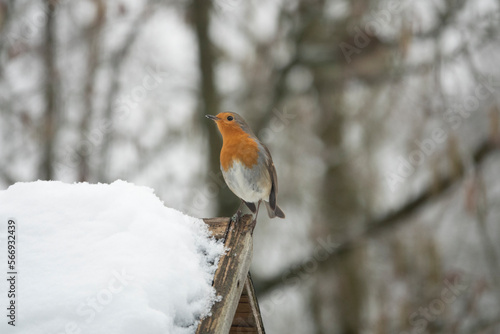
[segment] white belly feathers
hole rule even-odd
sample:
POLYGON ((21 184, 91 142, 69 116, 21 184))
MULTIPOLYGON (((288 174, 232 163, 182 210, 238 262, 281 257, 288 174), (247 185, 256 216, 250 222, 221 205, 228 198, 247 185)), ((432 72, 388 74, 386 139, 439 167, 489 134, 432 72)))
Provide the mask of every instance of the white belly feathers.
POLYGON ((226 171, 222 170, 223 176, 228 186, 232 192, 242 199, 247 202, 255 203, 262 199, 268 202, 271 189, 271 185, 269 173, 266 168, 258 168, 259 164, 254 165, 252 169, 247 168, 239 161, 234 161, 231 167, 226 171), (265 182, 258 182, 258 180, 265 180, 265 182), (263 178, 261 178, 261 174, 265 174, 263 178))

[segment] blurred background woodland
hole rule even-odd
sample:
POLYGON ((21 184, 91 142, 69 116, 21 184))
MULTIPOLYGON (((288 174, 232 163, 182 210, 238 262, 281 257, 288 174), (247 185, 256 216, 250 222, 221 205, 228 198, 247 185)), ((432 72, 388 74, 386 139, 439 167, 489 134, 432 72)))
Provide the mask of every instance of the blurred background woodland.
POLYGON ((267 333, 396 333, 500 333, 500 97, 500 0, 384 0, 276 1, 210 0, 149 1, 129 0, 1 0, 0 5, 0 183, 1 190, 16 182, 48 179, 65 181, 110 182, 120 179, 153 188, 166 205, 197 217, 230 216, 235 212, 239 201, 225 186, 219 172, 220 137, 213 123, 202 116, 232 110, 243 115, 272 153, 279 177, 279 201, 288 218, 270 221, 261 213, 255 232, 252 272, 267 333))

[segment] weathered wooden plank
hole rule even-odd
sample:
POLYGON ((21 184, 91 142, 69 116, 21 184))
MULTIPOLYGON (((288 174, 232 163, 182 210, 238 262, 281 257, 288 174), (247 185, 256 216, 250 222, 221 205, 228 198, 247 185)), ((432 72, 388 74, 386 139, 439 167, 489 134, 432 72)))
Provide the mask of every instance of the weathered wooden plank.
POLYGON ((230 334, 240 334, 238 333, 253 334, 258 333, 256 328, 254 327, 231 327, 230 334))
POLYGON ((217 295, 224 297, 221 301, 214 304, 211 311, 211 316, 207 317, 201 321, 196 332, 206 334, 210 333, 217 334, 225 334, 229 333, 242 291, 246 284, 248 274, 251 261, 253 244, 252 239, 253 227, 251 215, 244 215, 237 223, 228 222, 226 231, 223 234, 221 227, 228 218, 222 218, 219 222, 212 219, 206 219, 205 222, 213 227, 214 235, 226 235, 224 243, 225 247, 229 249, 226 254, 221 257, 214 278, 214 285, 217 295))
POLYGON ((246 333, 265 334, 265 332, 260 311, 252 281, 251 276, 249 271, 244 289, 240 298, 240 302, 234 318, 230 333, 246 333))
POLYGON ((236 327, 240 328, 241 327, 247 327, 254 328, 256 327, 256 323, 253 316, 253 311, 250 302, 246 286, 245 287, 242 292, 239 302, 233 321, 230 333, 234 332, 236 327))
POLYGON ((209 229, 212 233, 212 234, 216 239, 220 239, 225 237, 226 232, 227 232, 230 221, 230 218, 224 217, 218 217, 214 218, 207 218, 203 219, 206 224, 207 224, 209 229))

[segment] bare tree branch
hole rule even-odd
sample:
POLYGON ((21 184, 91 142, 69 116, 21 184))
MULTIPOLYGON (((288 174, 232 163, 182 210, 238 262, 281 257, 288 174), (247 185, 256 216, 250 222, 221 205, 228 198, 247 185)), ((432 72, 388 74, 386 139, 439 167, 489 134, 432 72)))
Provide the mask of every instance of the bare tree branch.
MULTIPOLYGON (((341 243, 329 256, 321 265, 334 266, 337 258, 348 254, 365 239, 372 238, 378 236, 392 228, 396 227, 410 221, 408 218, 426 205, 438 199, 449 191, 452 187, 460 182, 465 174, 465 166, 462 165, 459 173, 440 177, 437 181, 430 185, 416 196, 398 209, 368 223, 366 230, 357 236, 341 243)), ((260 280, 255 279, 255 284, 256 290, 260 295, 265 294, 277 287, 298 276, 304 270, 300 264, 295 264, 270 279, 260 280)), ((472 159, 474 167, 479 167, 490 154, 499 150, 499 146, 488 140, 486 140, 474 150, 472 159)))
POLYGON ((101 182, 106 182, 106 172, 109 165, 109 152, 113 138, 113 126, 112 126, 114 114, 113 112, 115 103, 117 99, 120 88, 120 73, 127 57, 144 24, 151 13, 150 3, 146 3, 142 12, 137 17, 135 21, 132 25, 120 49, 111 57, 110 76, 112 79, 111 85, 106 98, 106 106, 104 110, 104 128, 107 129, 104 133, 100 152, 99 165, 97 172, 97 179, 101 182))

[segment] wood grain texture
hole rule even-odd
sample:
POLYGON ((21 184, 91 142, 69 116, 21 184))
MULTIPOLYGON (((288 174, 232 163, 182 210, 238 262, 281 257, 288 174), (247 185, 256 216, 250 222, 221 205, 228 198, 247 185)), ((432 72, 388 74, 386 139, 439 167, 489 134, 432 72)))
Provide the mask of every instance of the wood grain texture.
POLYGON ((207 218, 203 219, 206 224, 207 224, 209 229, 212 233, 212 235, 217 239, 223 239, 228 231, 228 227, 230 222, 230 218, 226 217, 217 217, 215 218, 207 218))
POLYGON ((214 304, 211 311, 211 315, 203 319, 200 323, 196 333, 202 334, 211 333, 224 334, 229 333, 235 314, 243 289, 246 283, 252 256, 252 249, 253 245, 252 236, 254 226, 251 215, 245 215, 238 221, 234 223, 227 218, 222 218, 208 219, 204 220, 209 226, 215 237, 220 236, 225 237, 224 245, 229 250, 220 258, 217 271, 215 272, 213 285, 218 296, 222 296, 222 300, 214 304), (227 228, 224 232, 222 227, 226 223, 227 228))
POLYGON ((265 334, 264 328, 259 307, 250 273, 248 273, 247 279, 242 293, 240 299, 233 321, 230 331, 230 334, 244 333, 261 334, 265 334))

